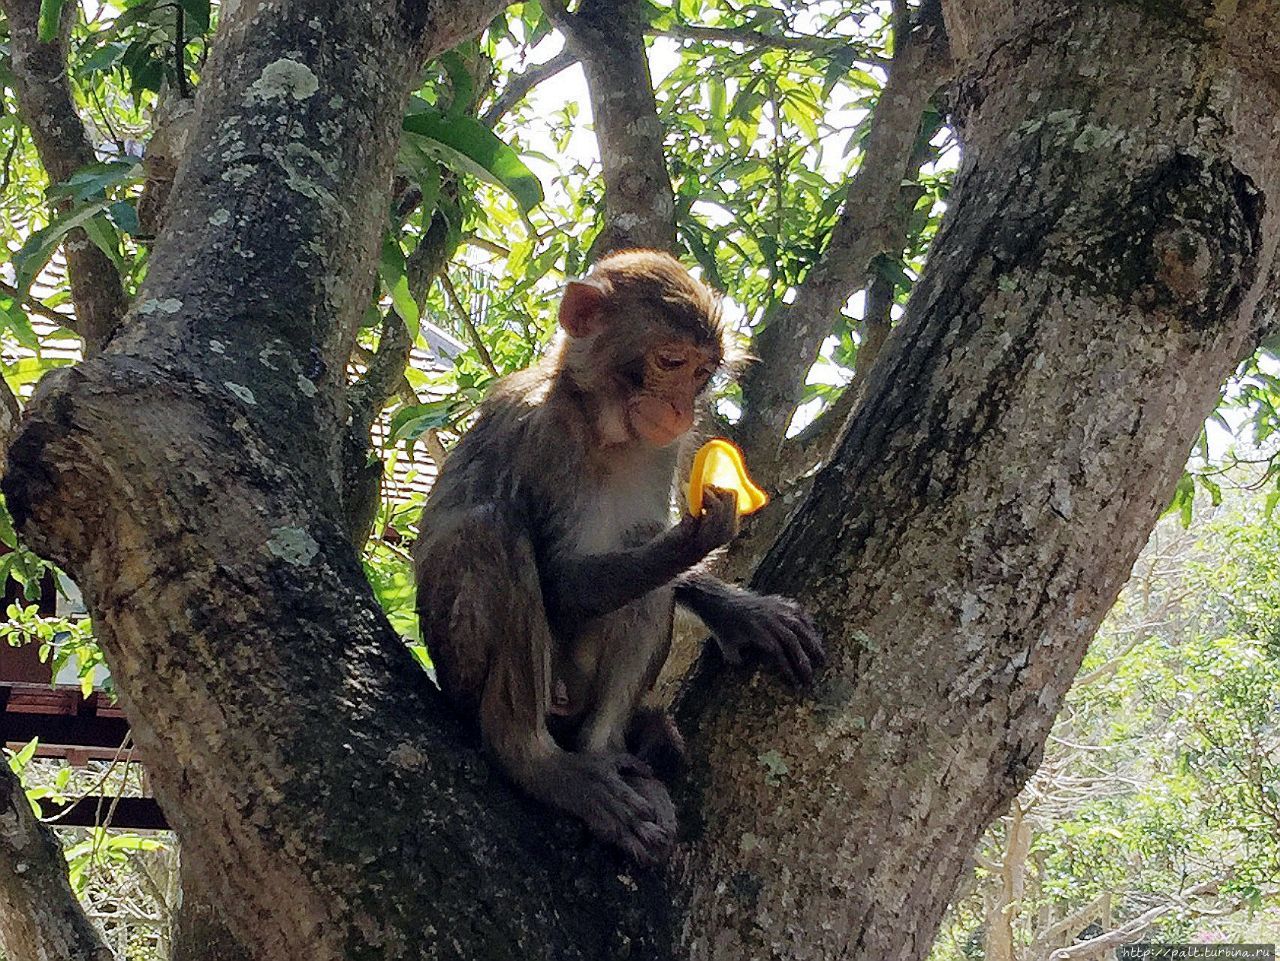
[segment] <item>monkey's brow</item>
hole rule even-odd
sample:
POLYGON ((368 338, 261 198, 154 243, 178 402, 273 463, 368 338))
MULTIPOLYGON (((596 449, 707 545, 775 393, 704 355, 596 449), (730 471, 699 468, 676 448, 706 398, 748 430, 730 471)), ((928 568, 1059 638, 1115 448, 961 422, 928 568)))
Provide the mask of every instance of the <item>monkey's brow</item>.
POLYGON ((713 325, 706 312, 700 306, 678 297, 664 297, 651 300, 651 307, 666 321, 673 327, 686 331, 694 335, 697 340, 705 342, 712 339, 713 325))

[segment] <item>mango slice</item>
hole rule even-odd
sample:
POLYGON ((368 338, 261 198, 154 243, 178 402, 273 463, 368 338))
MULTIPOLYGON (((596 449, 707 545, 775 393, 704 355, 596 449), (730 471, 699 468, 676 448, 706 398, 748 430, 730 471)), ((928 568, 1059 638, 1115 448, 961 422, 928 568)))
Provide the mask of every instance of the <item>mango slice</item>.
POLYGON ((712 438, 696 452, 692 468, 688 490, 689 509, 695 517, 701 515, 704 487, 711 486, 737 492, 737 507, 740 515, 750 514, 762 508, 768 501, 768 495, 752 481, 747 472, 740 449, 732 442, 723 438, 712 438))

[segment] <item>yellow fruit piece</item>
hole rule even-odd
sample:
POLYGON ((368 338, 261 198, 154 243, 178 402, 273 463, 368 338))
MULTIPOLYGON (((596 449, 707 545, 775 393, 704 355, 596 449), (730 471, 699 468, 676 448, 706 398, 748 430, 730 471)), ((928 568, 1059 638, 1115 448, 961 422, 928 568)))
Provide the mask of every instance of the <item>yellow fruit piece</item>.
POLYGON ((705 443, 696 453, 692 467, 688 491, 688 498, 690 510, 694 517, 701 515, 704 488, 709 486, 737 492, 737 505, 739 514, 750 514, 762 508, 768 501, 768 495, 752 481, 748 474, 739 448, 728 439, 714 438, 705 443))

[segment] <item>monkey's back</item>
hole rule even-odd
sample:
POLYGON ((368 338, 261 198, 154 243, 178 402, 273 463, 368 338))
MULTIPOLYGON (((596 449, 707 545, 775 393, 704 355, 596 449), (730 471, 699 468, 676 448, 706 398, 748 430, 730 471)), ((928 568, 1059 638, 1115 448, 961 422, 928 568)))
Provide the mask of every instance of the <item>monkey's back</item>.
POLYGON ((449 455, 430 492, 419 523, 419 535, 413 549, 421 636, 431 655, 442 690, 467 714, 475 713, 492 658, 491 644, 508 643, 535 630, 547 631, 535 546, 551 544, 564 538, 563 521, 551 507, 557 491, 569 490, 576 480, 567 466, 581 460, 566 448, 581 449, 584 422, 546 402, 551 385, 548 372, 538 365, 500 380, 482 403, 477 419, 449 455))

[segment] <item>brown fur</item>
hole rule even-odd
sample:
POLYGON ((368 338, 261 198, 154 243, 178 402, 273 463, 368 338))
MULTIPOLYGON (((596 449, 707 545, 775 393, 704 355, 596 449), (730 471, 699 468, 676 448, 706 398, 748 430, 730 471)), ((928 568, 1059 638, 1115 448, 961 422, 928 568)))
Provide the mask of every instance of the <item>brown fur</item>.
POLYGON ((666 435, 685 434, 697 396, 726 352, 717 298, 669 256, 651 251, 627 251, 603 259, 586 279, 569 286, 561 310, 562 336, 543 362, 499 382, 484 403, 476 423, 447 459, 424 511, 414 552, 421 628, 443 691, 464 714, 477 720, 487 749, 513 780, 533 796, 582 819, 593 832, 644 863, 664 856, 674 842, 675 816, 666 790, 627 745, 668 766, 682 749, 673 726, 636 711, 669 652, 673 605, 678 599, 706 619, 724 646, 790 653, 792 673, 808 674, 822 653, 811 627, 798 615, 783 623, 774 616, 782 599, 763 598, 720 583, 694 567, 737 532, 733 496, 712 491, 702 516, 669 523, 678 447, 666 435))

